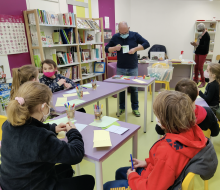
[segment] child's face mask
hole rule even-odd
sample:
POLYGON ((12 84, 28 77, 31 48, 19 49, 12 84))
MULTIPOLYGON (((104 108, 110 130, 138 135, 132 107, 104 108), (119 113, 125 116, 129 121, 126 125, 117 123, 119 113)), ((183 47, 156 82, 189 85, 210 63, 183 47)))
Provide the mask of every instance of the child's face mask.
POLYGON ((45 63, 43 66, 43 72, 46 77, 51 78, 56 72, 56 68, 53 67, 53 65, 50 65, 45 63))
POLYGON ((49 78, 53 76, 56 72, 57 71, 52 71, 54 72, 43 72, 45 76, 49 78))

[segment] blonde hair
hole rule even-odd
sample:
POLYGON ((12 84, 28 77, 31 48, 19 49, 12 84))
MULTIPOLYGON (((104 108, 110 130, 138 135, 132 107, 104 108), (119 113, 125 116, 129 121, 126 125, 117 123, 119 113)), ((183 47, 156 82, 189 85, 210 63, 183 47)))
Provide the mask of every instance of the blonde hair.
POLYGON ((166 134, 167 133, 171 133, 180 134, 178 133, 184 132, 188 130, 193 126, 195 125, 196 118, 195 117, 194 110, 192 106, 192 101, 189 97, 189 96, 183 93, 175 91, 162 91, 156 98, 153 105, 153 109, 156 116, 159 120, 161 124, 165 129, 166 134))
POLYGON ((32 65, 25 65, 19 68, 16 68, 12 69, 13 78, 12 87, 10 95, 10 99, 13 100, 15 97, 15 95, 19 88, 22 84, 28 81, 32 81, 33 79, 38 77, 38 71, 37 67, 36 67, 32 65))
POLYGON ((211 63, 208 65, 210 69, 209 69, 211 73, 215 75, 216 77, 215 78, 216 80, 219 84, 219 100, 220 98, 220 64, 218 63, 211 63))
POLYGON ((49 87, 45 85, 38 82, 29 81, 31 82, 27 82, 22 85, 21 86, 16 94, 15 93, 16 97, 20 97, 24 99, 24 104, 20 105, 18 101, 14 99, 9 102, 7 109, 7 113, 8 121, 14 126, 20 126, 25 124, 28 119, 30 119, 31 116, 35 111, 36 106, 40 104, 47 103, 49 106, 52 95, 52 93, 49 87))

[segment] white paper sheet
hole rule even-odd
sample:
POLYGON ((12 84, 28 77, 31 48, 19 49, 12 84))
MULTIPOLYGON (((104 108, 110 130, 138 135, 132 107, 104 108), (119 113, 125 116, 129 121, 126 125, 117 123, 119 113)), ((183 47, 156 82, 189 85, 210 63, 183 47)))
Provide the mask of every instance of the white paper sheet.
POLYGON ((75 125, 78 131, 80 132, 86 127, 88 126, 85 124, 83 124, 75 123, 75 125))
POLYGON ((71 89, 73 90, 69 90, 66 92, 65 93, 71 94, 72 93, 76 93, 76 89, 71 89))
POLYGON ((123 53, 124 54, 129 52, 129 45, 124 45, 123 47, 122 45, 123 53))
POLYGON ((111 126, 107 129, 105 130, 107 131, 122 135, 124 133, 130 129, 122 127, 119 126, 113 125, 111 126))

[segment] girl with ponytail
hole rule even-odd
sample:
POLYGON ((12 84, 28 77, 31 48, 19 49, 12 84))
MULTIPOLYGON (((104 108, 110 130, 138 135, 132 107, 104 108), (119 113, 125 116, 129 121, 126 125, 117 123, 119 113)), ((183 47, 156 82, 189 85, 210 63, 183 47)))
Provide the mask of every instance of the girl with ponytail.
POLYGON ((39 81, 38 76, 38 68, 32 65, 25 65, 19 68, 16 68, 12 69, 12 73, 13 77, 12 87, 10 96, 11 100, 14 100, 15 97, 14 96, 18 90, 20 86, 24 83, 28 81, 39 81))
POLYGON ((26 190, 55 190, 69 190, 74 188, 76 190, 82 189, 91 190, 94 188, 94 179, 92 176, 88 175, 73 177, 73 171, 71 166, 80 163, 84 156, 84 144, 81 133, 76 129, 74 124, 70 123, 66 124, 62 123, 58 125, 54 124, 43 124, 50 112, 50 104, 52 96, 51 90, 45 85, 38 82, 25 82, 14 95, 16 97, 10 101, 7 108, 7 114, 8 120, 3 124, 2 129, 3 132, 1 144, 1 151, 0 184, 3 190, 19 189, 26 190), (67 131, 66 135, 68 142, 62 141, 55 136, 62 131, 67 131), (54 165, 57 163, 62 163, 58 165, 54 165))
POLYGON ((205 92, 204 94, 201 90, 199 93, 200 96, 204 99, 215 114, 216 114, 216 111, 219 107, 219 101, 220 87, 219 89, 220 81, 220 64, 216 63, 210 63, 207 68, 207 74, 209 78, 209 82, 206 87, 205 92))

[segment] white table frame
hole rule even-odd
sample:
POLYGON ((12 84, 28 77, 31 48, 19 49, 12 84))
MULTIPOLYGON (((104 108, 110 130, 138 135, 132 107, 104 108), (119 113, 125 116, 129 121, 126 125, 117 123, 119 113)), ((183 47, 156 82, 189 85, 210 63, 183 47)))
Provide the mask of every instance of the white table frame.
MULTIPOLYGON (((144 105, 144 117, 145 115, 144 120, 144 133, 146 133, 147 123, 147 98, 148 88, 151 84, 153 85, 152 92, 152 98, 151 115, 151 122, 155 121, 154 120, 153 105, 155 94, 155 80, 153 81, 147 85, 143 86, 143 85, 136 84, 130 83, 132 84, 126 83, 122 83, 118 82, 114 84, 122 84, 127 85, 133 87, 140 87, 145 89, 145 93, 144 98, 145 96, 144 105)), ((125 94, 125 112, 127 112, 127 105, 126 107, 127 101, 127 94, 125 94)), ((118 106, 119 106, 119 93, 117 96, 118 106)), ((112 83, 114 82, 110 82, 108 83, 112 83)), ((119 109, 119 107, 117 108, 119 109)))
MULTIPOLYGON (((96 161, 90 158, 85 157, 82 159, 84 159, 95 164, 96 180, 96 190, 103 190, 103 177, 102 166, 102 162, 114 153, 116 151, 113 151, 110 155, 103 160, 101 161, 96 161)), ((117 148, 117 149, 121 147, 123 145, 131 138, 132 138, 132 152, 133 158, 137 158, 137 154, 138 140, 138 129, 130 138, 126 139, 121 146, 117 148)), ((79 177, 80 173, 80 164, 77 164, 76 167, 76 173, 79 177)))

